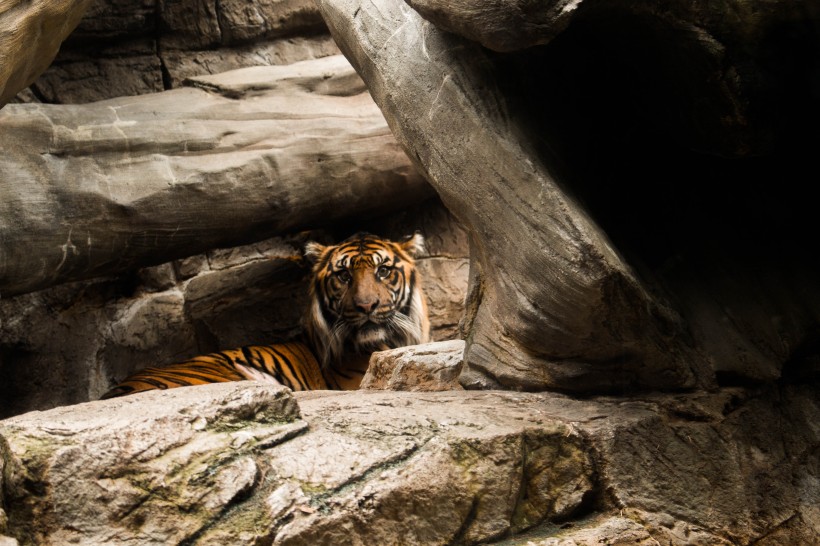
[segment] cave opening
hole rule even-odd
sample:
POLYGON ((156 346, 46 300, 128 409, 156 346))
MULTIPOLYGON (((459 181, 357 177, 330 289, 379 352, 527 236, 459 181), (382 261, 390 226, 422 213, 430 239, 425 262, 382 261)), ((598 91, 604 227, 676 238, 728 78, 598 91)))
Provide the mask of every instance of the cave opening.
POLYGON ((820 59, 817 36, 809 27, 784 23, 772 24, 759 43, 760 52, 724 53, 694 30, 666 26, 663 21, 613 11, 575 20, 569 28, 551 43, 514 53, 493 54, 501 85, 524 136, 547 165, 558 165, 557 183, 577 198, 619 249, 644 275, 657 276, 684 263, 730 262, 739 267, 768 268, 771 264, 816 261, 814 246, 812 176, 818 142, 817 124, 820 119, 820 59))

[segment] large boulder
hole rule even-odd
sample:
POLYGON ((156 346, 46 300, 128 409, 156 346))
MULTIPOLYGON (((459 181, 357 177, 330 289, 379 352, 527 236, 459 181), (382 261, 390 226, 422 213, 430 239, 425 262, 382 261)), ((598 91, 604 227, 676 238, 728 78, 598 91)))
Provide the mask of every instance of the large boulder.
POLYGON ((818 390, 790 387, 758 392, 733 389, 713 394, 651 396, 635 400, 595 399, 579 400, 559 395, 498 392, 427 392, 292 393, 266 384, 243 382, 154 392, 22 415, 0 422, 0 499, 8 517, 0 531, 24 544, 362 544, 485 544, 512 537, 512 544, 549 544, 572 539, 568 544, 813 544, 820 536, 816 469, 820 444, 818 390), (533 529, 518 541, 515 535, 533 529))

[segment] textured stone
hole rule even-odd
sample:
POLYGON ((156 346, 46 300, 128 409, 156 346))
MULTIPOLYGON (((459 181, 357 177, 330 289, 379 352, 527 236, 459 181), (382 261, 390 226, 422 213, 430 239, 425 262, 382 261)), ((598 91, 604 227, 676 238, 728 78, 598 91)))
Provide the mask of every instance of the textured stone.
POLYGON ((4 466, 0 494, 9 514, 6 534, 24 543, 163 544, 429 544, 434 543, 587 546, 595 545, 813 544, 820 528, 817 480, 820 410, 816 387, 787 386, 764 389, 729 389, 709 394, 654 395, 631 400, 508 392, 290 392, 266 384, 242 382, 154 392, 23 415, 0 422, 0 460, 4 466))
POLYGON ((188 78, 212 74, 217 74, 244 67, 272 65, 285 65, 297 62, 340 54, 338 48, 328 35, 302 37, 298 36, 244 46, 197 51, 183 50, 170 50, 163 53, 163 65, 167 71, 168 83, 171 88, 181 87, 188 78))
MULTIPOLYGON (((474 236, 471 255, 475 284, 466 331, 468 368, 488 379, 485 385, 529 389, 556 388, 578 390, 622 389, 633 384, 659 388, 693 387, 711 381, 705 359, 680 340, 685 339, 684 326, 673 310, 649 291, 579 204, 560 189, 553 167, 534 158, 520 140, 490 73, 480 71, 486 57, 480 48, 438 31, 400 1, 387 2, 377 8, 364 2, 339 0, 319 2, 336 41, 363 77, 401 144, 438 190, 443 200, 474 236)), ((484 384, 471 378, 464 383, 473 386, 484 384)))
POLYGON ((0 241, 0 289, 5 297, 62 282, 116 273, 202 252, 210 248, 257 241, 281 232, 336 221, 354 214, 367 215, 421 202, 433 193, 422 177, 416 173, 390 133, 381 114, 350 65, 341 55, 280 67, 255 67, 192 81, 192 87, 152 95, 78 106, 10 105, 0 113, 0 141, 5 153, 0 169, 0 241))
POLYGON ((584 451, 584 439, 560 419, 542 418, 540 423, 525 425, 522 418, 530 413, 527 401, 483 396, 418 399, 378 393, 349 396, 317 393, 300 399, 301 413, 285 391, 247 382, 157 392, 125 398, 115 404, 99 402, 11 418, 0 425, 8 468, 2 494, 10 507, 10 532, 27 544, 33 542, 68 542, 120 544, 139 540, 144 544, 192 543, 218 544, 266 541, 279 544, 322 543, 420 544, 450 540, 468 544, 483 541, 577 508, 591 489, 592 461, 584 451), (143 403, 151 404, 152 411, 133 413, 143 403))
POLYGON ((3 498, 15 507, 9 517, 11 528, 24 544, 61 543, 110 544, 137 539, 144 544, 173 544, 196 533, 209 521, 252 490, 261 476, 252 454, 259 445, 272 447, 307 428, 288 389, 266 386, 249 389, 239 383, 184 389, 172 392, 156 391, 142 397, 135 396, 107 404, 86 404, 4 421, 1 434, 8 443, 3 457, 9 457, 3 498))
POLYGON ((435 339, 455 339, 459 337, 458 327, 464 311, 464 303, 469 272, 469 258, 448 258, 433 257, 419 261, 418 268, 425 279, 431 279, 425 283, 425 292, 429 300, 428 310, 431 316, 439 318, 431 331, 435 339), (442 320, 445 316, 449 320, 442 320))
POLYGON ((188 0, 181 2, 165 2, 160 13, 164 31, 160 39, 163 49, 192 50, 272 38, 292 34, 313 34, 325 28, 317 7, 311 0, 264 0, 251 4, 237 0, 188 0))
POLYGON ((311 0, 261 0, 250 4, 244 0, 221 0, 218 4, 220 25, 222 29, 222 42, 226 44, 247 42, 253 40, 290 35, 308 35, 327 30, 316 3, 311 0))
POLYGON ((160 59, 154 55, 132 55, 124 58, 66 61, 56 64, 45 71, 32 86, 41 102, 67 104, 87 103, 114 97, 138 95, 164 91, 160 59))
POLYGON ((604 544, 608 546, 660 546, 659 542, 641 525, 627 518, 618 516, 605 516, 593 518, 589 521, 581 521, 557 531, 554 527, 543 530, 539 530, 503 541, 504 546, 600 546, 604 544))
POLYGON ((91 0, 72 0, 52 1, 38 0, 30 1, 10 0, 0 5, 0 58, 4 59, 0 67, 0 108, 7 103, 20 91, 29 85, 43 72, 56 56, 61 43, 77 25, 86 9, 91 5, 91 0))
POLYGON ((198 0, 125 2, 121 0, 95 0, 75 30, 67 39, 54 61, 31 87, 36 101, 65 104, 86 103, 118 97, 147 94, 182 86, 186 78, 219 73, 250 66, 285 64, 338 54, 338 50, 329 36, 317 7, 311 0, 266 0, 257 2, 198 0))
POLYGON ((422 391, 460 390, 461 386, 458 381, 463 365, 464 342, 460 340, 450 340, 406 347, 373 353, 368 369, 361 383, 360 389, 422 391))
POLYGON ((511 51, 546 43, 562 32, 571 21, 575 11, 586 3, 581 0, 512 0, 489 2, 471 2, 464 0, 451 1, 431 0, 406 0, 417 12, 440 28, 479 42, 486 47, 499 51, 511 51))

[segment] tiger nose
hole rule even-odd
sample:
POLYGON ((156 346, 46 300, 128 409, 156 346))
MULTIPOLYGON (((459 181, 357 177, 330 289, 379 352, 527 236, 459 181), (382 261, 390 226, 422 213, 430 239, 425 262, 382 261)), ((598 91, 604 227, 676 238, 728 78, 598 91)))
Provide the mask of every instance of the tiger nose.
POLYGON ((366 314, 371 314, 377 307, 379 303, 378 299, 369 300, 359 299, 358 298, 353 301, 357 309, 366 314))

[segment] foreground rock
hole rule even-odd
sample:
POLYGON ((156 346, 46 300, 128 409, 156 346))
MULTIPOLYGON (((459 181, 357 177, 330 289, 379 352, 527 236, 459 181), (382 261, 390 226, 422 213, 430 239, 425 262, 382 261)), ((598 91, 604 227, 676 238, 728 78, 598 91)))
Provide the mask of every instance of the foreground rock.
POLYGON ((341 55, 282 67, 257 67, 191 81, 191 87, 152 95, 78 106, 9 105, 0 112, 0 144, 4 152, 0 175, 0 291, 6 297, 67 281, 121 272, 199 253, 215 247, 254 242, 278 233, 327 224, 353 214, 366 215, 394 206, 405 208, 433 194, 396 143, 360 79, 341 55))
POLYGON ((429 391, 461 390, 459 378, 463 368, 464 341, 460 340, 448 340, 376 352, 371 357, 369 367, 362 381, 360 388, 364 390, 429 391))
POLYGON ((9 522, 1 531, 25 544, 56 543, 109 544, 432 544, 474 544, 502 539, 535 527, 532 536, 573 538, 576 544, 620 543, 675 544, 811 544, 819 537, 817 477, 820 411, 817 388, 788 386, 756 391, 733 389, 710 395, 656 396, 633 401, 606 399, 577 400, 559 395, 497 392, 398 393, 394 392, 304 393, 296 397, 273 386, 244 382, 158 392, 28 414, 0 422, 3 502, 9 522))

